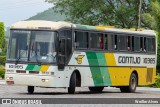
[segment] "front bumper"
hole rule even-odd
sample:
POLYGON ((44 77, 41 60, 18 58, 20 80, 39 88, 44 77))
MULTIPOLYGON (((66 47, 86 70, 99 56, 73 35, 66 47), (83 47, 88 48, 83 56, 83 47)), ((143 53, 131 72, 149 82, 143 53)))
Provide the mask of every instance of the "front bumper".
POLYGON ((55 83, 55 78, 54 76, 38 75, 29 75, 13 74, 6 74, 5 76, 5 80, 8 85, 17 85, 32 86, 47 87, 59 87, 61 86, 57 86, 56 81, 55 83))

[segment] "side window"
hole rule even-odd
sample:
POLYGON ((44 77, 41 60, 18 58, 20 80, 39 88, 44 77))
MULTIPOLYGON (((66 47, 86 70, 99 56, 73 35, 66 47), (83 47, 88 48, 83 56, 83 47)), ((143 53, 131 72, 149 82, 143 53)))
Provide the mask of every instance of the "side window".
POLYGON ((99 33, 90 33, 90 48, 95 49, 103 49, 103 34, 99 33))
POLYGON ((104 39, 105 46, 105 50, 108 50, 108 36, 109 35, 105 34, 104 39))
POLYGON ((140 37, 134 37, 134 51, 140 51, 140 37))
POLYGON ((153 53, 154 51, 155 53, 156 47, 156 45, 155 38, 152 38, 152 49, 151 47, 153 53))
POLYGON ((132 51, 134 51, 134 36, 132 36, 132 51))
POLYGON ((108 40, 107 44, 108 42, 107 46, 108 44, 108 50, 114 50, 118 47, 117 46, 115 42, 115 36, 111 34, 108 34, 107 36, 108 40))
POLYGON ((144 37, 144 47, 143 51, 146 52, 146 37, 144 37))
POLYGON ((64 31, 60 31, 60 36, 66 38, 66 57, 65 60, 66 58, 66 62, 70 56, 72 52, 72 34, 71 30, 62 30, 64 31))
POLYGON ((144 47, 143 46, 144 42, 143 37, 140 37, 140 51, 144 51, 144 47))
POLYGON ((114 42, 115 40, 114 45, 114 50, 117 50, 118 48, 118 44, 117 39, 118 41, 118 36, 116 35, 114 35, 114 42))
POLYGON ((127 36, 127 50, 130 51, 131 51, 131 36, 127 36))
POLYGON ((120 36, 119 37, 119 50, 127 50, 127 36, 122 35, 120 36))
POLYGON ((155 52, 155 38, 146 38, 146 51, 153 52, 155 52))
POLYGON ((82 32, 76 31, 75 34, 75 38, 76 48, 83 49, 88 48, 88 32, 82 32))

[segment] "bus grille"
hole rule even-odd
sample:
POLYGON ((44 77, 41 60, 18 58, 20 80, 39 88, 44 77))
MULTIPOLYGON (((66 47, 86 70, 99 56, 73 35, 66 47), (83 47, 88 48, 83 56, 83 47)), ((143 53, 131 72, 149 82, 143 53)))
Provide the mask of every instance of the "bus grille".
POLYGON ((24 70, 16 70, 16 73, 26 73, 26 71, 24 70))
POLYGON ((39 71, 29 71, 29 74, 39 74, 39 71))
POLYGON ((146 82, 152 82, 153 72, 153 68, 147 68, 147 77, 146 82))

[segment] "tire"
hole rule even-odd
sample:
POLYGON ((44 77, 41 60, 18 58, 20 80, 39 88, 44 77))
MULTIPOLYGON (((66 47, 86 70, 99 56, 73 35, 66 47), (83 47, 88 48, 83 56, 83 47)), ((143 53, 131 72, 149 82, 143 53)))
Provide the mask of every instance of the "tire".
POLYGON ((89 90, 92 92, 102 92, 104 88, 105 87, 89 87, 89 90))
POLYGON ((31 94, 34 92, 34 86, 28 86, 28 93, 31 94))
POLYGON ((129 86, 126 86, 120 87, 121 92, 123 92, 134 93, 136 89, 138 81, 137 78, 138 77, 134 74, 136 73, 132 73, 130 77, 129 86))
POLYGON ((70 82, 68 89, 68 93, 71 94, 75 94, 76 84, 76 73, 75 72, 71 75, 70 82))

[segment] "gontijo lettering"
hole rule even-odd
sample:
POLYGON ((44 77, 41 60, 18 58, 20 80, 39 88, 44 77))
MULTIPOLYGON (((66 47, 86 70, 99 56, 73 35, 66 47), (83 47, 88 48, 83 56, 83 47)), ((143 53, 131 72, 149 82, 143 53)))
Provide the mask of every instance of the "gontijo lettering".
MULTIPOLYGON (((140 64, 142 60, 142 58, 140 57, 126 56, 119 56, 118 59, 118 63, 122 63, 125 64, 123 63, 130 64, 140 64)), ((155 64, 155 58, 143 58, 143 62, 141 63, 148 64, 155 64)))
POLYGON ((125 63, 136 64, 140 64, 141 60, 141 58, 139 57, 125 56, 119 56, 118 59, 118 63, 125 63))

